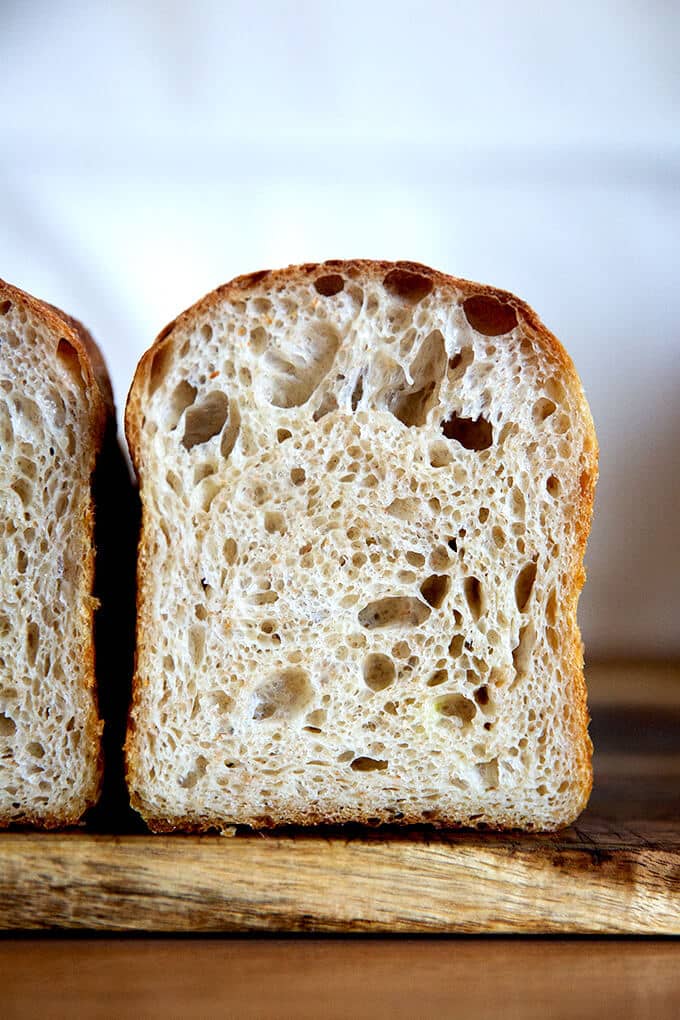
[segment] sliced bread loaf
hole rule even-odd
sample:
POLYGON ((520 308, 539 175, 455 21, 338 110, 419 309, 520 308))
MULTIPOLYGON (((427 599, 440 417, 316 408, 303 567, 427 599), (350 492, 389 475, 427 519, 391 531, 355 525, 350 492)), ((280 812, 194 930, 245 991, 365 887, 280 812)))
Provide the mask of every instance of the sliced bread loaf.
POLYGON ((597 467, 596 439, 589 410, 571 360, 526 304, 509 294, 407 263, 336 261, 244 276, 208 295, 167 327, 141 361, 127 403, 126 430, 140 482, 143 520, 138 563, 137 665, 127 746, 127 769, 133 804, 156 830, 358 821, 553 829, 573 820, 589 798, 591 770, 581 643, 576 617, 597 467))
POLYGON ((78 321, 0 280, 0 826, 16 823, 53 827, 75 823, 97 798, 100 781, 100 722, 98 717, 94 673, 93 614, 94 557, 91 477, 107 423, 113 420, 113 401, 104 363, 94 341, 78 321))

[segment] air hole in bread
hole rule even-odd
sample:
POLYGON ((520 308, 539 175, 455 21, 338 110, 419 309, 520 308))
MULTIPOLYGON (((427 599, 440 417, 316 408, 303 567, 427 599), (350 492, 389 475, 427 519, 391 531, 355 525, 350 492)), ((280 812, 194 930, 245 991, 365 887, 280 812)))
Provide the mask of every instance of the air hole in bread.
POLYGON ((420 553, 416 551, 411 550, 406 552, 406 559, 409 564, 415 567, 422 567, 425 563, 425 557, 420 553))
POLYGON ((301 485, 306 479, 306 473, 304 469, 299 467, 291 469, 290 475, 291 481, 295 486, 301 485))
POLYGON ((531 656, 535 641, 536 633, 532 622, 520 629, 518 642, 512 653, 513 664, 515 672, 515 676, 513 684, 523 679, 527 676, 531 659, 531 656))
POLYGON ((309 727, 316 728, 317 732, 321 732, 321 729, 326 721, 327 713, 325 709, 316 709, 306 714, 305 721, 309 727))
POLYGON ((185 429, 182 444, 187 451, 205 443, 220 433, 226 421, 229 410, 229 401, 226 395, 220 391, 213 391, 205 396, 200 403, 191 407, 185 414, 185 429))
POLYGON ((42 743, 36 741, 32 741, 27 745, 26 749, 28 753, 33 757, 39 759, 43 758, 45 754, 45 749, 42 743))
POLYGON ((461 634, 456 634, 451 638, 448 649, 449 655, 454 658, 459 658, 462 654, 464 642, 464 636, 461 634))
POLYGON ((32 501, 33 490, 29 481, 24 478, 20 478, 13 482, 10 487, 12 491, 14 491, 21 501, 24 506, 29 507, 32 501))
POLYGON ((417 598, 404 596, 391 596, 370 603, 358 613, 358 622, 368 630, 397 626, 419 626, 427 619, 431 611, 429 607, 417 598))
POLYGON ((506 422, 501 429, 498 439, 498 443, 501 447, 511 438, 519 434, 519 428, 517 424, 513 422, 506 422))
POLYGON ((83 387, 85 383, 83 378, 80 357, 75 347, 66 338, 62 338, 58 341, 57 350, 57 358, 76 384, 80 387, 83 387))
POLYGON ((5 300, 0 303, 0 314, 5 315, 11 310, 12 306, 12 302, 9 300, 5 300))
POLYGON ((435 711, 444 718, 452 720, 457 727, 464 733, 469 732, 477 710, 473 701, 461 694, 451 694, 437 699, 434 704, 435 711))
POLYGON ((319 421, 328 414, 338 409, 338 403, 336 395, 332 393, 326 393, 318 407, 313 414, 313 421, 319 421))
POLYGON ((479 781, 485 790, 496 789, 499 783, 499 773, 498 758, 496 757, 488 761, 475 763, 475 768, 479 781))
POLYGON ((170 399, 170 413, 168 417, 168 427, 171 432, 177 425, 181 416, 186 409, 194 403, 197 393, 197 389, 186 380, 182 380, 175 388, 170 399))
POLYGON ((438 686, 448 681, 448 672, 444 669, 437 669, 430 677, 427 681, 427 687, 433 687, 438 686))
POLYGON ((450 448, 445 442, 441 441, 431 443, 428 451, 430 464, 434 468, 439 468, 447 466, 452 462, 453 458, 450 448))
POLYGON ((354 771, 364 772, 377 771, 385 771, 388 767, 388 761, 380 759, 376 759, 366 756, 360 756, 351 761, 350 768, 354 771))
POLYGON ((286 524, 284 515, 281 512, 269 511, 264 514, 264 522, 265 530, 271 534, 277 533, 282 535, 286 533, 286 524))
POLYGON ((187 636, 188 644, 189 658, 194 666, 199 666, 203 660, 205 649, 205 632, 202 626, 194 625, 189 627, 187 636))
POLYGON ((196 761, 195 768, 188 773, 179 783, 179 786, 184 789, 193 789, 199 780, 206 774, 208 762, 207 758, 202 755, 198 755, 196 761))
POLYGON ((238 405, 235 400, 231 400, 228 404, 228 419, 226 425, 223 429, 220 444, 220 452, 222 457, 226 460, 231 454, 238 438, 241 424, 240 413, 238 405))
POLYGON ((250 330, 249 344, 250 348, 255 355, 261 355, 267 346, 269 338, 267 332, 263 326, 259 325, 250 330))
POLYGON ((396 670, 393 660, 386 655, 381 653, 373 653, 366 657, 363 668, 363 676, 366 686, 375 692, 381 691, 388 687, 394 682, 396 675, 396 670))
POLYGON ((517 578, 515 584, 515 599, 517 607, 520 612, 524 612, 528 605, 533 588, 536 576, 537 566, 535 562, 531 562, 522 569, 517 578))
POLYGON ((414 583, 417 579, 417 575, 415 572, 407 570, 400 570, 397 574, 398 579, 402 584, 409 585, 414 583))
MULTIPOLYGON (((474 700, 481 709, 484 714, 493 716, 495 713, 495 707, 490 695, 489 687, 486 685, 482 685, 474 690, 474 700)), ((486 723, 484 728, 490 729, 493 724, 486 723)))
POLYGON ((554 402, 547 398, 541 397, 533 404, 532 415, 535 422, 539 423, 543 422, 555 412, 556 406, 554 402))
POLYGON ((19 549, 17 553, 17 572, 20 574, 25 574, 28 566, 28 557, 26 551, 23 549, 19 549))
POLYGON ((428 413, 437 401, 440 384, 446 369, 447 361, 443 334, 438 329, 432 331, 422 342, 415 358, 410 367, 410 374, 413 381, 410 386, 396 391, 388 401, 389 410, 408 428, 425 424, 428 413))
POLYGON ((515 308, 510 304, 501 300, 494 296, 481 294, 469 297, 463 303, 464 314, 468 322, 476 332, 488 336, 497 336, 506 334, 514 329, 517 325, 517 314, 515 308))
POLYGON ((296 339, 295 351, 269 349, 264 355, 267 371, 265 386, 265 396, 275 406, 285 409, 305 404, 331 369, 340 341, 338 332, 330 323, 316 322, 308 325, 304 337, 296 339))
POLYGON ((250 301, 250 309, 258 316, 269 316, 272 312, 272 303, 270 299, 263 297, 253 297, 250 301))
POLYGON ((449 377, 452 382, 462 378, 466 370, 474 361, 474 350, 471 346, 466 346, 454 354, 449 360, 449 377))
MULTIPOLYGON (((152 396, 157 390, 165 378, 171 366, 171 362, 173 354, 172 348, 170 344, 163 344, 153 355, 151 361, 148 378, 147 392, 148 396, 152 396)), ((169 334, 174 326, 173 322, 163 332, 159 338, 162 339, 169 334)))
POLYGON ((291 431, 285 428, 279 428, 276 433, 278 442, 281 443, 292 437, 291 431))
POLYGON ((210 695, 210 700, 218 713, 226 716, 231 713, 233 706, 233 699, 222 690, 215 690, 210 695))
POLYGON ((351 405, 352 411, 355 411, 360 403, 363 396, 363 386, 364 380, 363 371, 358 374, 352 393, 351 400, 351 405))
POLYGON ((0 712, 0 737, 11 737, 16 731, 16 723, 12 717, 4 713, 0 712))
POLYGON ((23 475, 33 481, 36 478, 37 470, 35 461, 31 460, 27 457, 17 457, 15 463, 17 470, 23 475))
POLYGON ((451 581, 448 575, 433 574, 424 580, 420 587, 421 594, 427 603, 435 609, 439 609, 443 603, 446 596, 450 588, 451 581))
MULTIPOLYGON (((570 421, 568 415, 562 412, 558 415, 556 415, 553 426, 555 432, 559 435, 564 435, 570 429, 570 421)), ((565 458, 569 456, 570 449, 567 443, 564 454, 565 458)), ((562 449, 562 444, 559 445, 562 449)))
POLYGON ((437 545, 431 552, 429 558, 429 564, 434 571, 441 572, 445 570, 451 564, 451 555, 447 546, 441 545, 437 545))
POLYGON ((479 620, 484 610, 484 595, 482 585, 479 579, 473 576, 465 578, 464 587, 464 593, 471 615, 475 621, 479 620))
POLYGON ((407 497, 408 498, 396 498, 385 508, 387 513, 399 519, 407 521, 415 521, 422 511, 422 504, 419 499, 407 497))
POLYGON ((454 440, 467 449, 480 452, 489 448, 493 445, 493 430, 490 422, 480 416, 476 419, 466 418, 458 415, 454 412, 451 416, 442 423, 442 430, 446 438, 454 440))
POLYGON ((544 389, 548 396, 553 399, 556 403, 564 403, 566 399, 566 395, 564 387, 562 383, 558 378, 553 376, 546 381, 544 389))
POLYGON ((433 288, 433 280, 424 274, 400 268, 396 268, 387 273, 383 281, 384 288, 394 296, 408 302, 417 303, 430 294, 433 288))
POLYGON ((26 654, 28 663, 32 668, 35 664, 39 645, 39 630, 38 625, 32 621, 27 624, 26 639, 26 654))
POLYGON ((257 721, 272 719, 282 720, 291 719, 302 713, 313 697, 313 690, 306 670, 296 667, 290 667, 279 672, 257 689, 252 718, 257 721))
POLYGON ((314 282, 314 287, 319 294, 326 297, 333 296, 341 292, 344 288, 344 280, 342 276, 338 274, 328 274, 318 277, 314 282))
POLYGON ((166 481, 171 490, 178 496, 183 496, 183 490, 181 481, 177 475, 171 470, 166 471, 166 481))

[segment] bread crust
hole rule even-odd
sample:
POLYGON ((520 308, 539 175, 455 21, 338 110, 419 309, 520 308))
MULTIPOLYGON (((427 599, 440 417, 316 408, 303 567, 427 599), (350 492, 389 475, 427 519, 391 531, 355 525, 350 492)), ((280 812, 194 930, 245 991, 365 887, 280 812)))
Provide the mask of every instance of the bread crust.
MULTIPOLYGON (((94 472, 108 428, 115 428, 115 410, 112 388, 103 356, 96 342, 84 325, 57 308, 0 279, 0 303, 7 301, 23 306, 54 336, 70 344, 77 356, 90 411, 87 439, 90 451, 90 475, 94 472)), ((95 666, 94 621, 96 601, 93 596, 95 568, 94 525, 95 509, 90 486, 90 503, 83 524, 91 538, 89 553, 81 566, 90 595, 86 607, 89 635, 84 664, 85 685, 91 693, 91 709, 83 739, 83 753, 97 763, 91 789, 83 796, 81 808, 75 812, 26 813, 19 824, 11 815, 0 813, 0 828, 11 826, 27 826, 54 829, 76 825, 86 810, 97 801, 101 787, 103 768, 101 741, 103 723, 99 717, 95 666)), ((55 358, 55 348, 45 349, 45 358, 55 358)))
MULTIPOLYGON (((575 765, 579 778, 579 809, 554 825, 543 828, 536 826, 532 831, 554 831, 571 823, 586 806, 592 789, 592 743, 588 733, 589 717, 584 673, 583 647, 576 619, 576 606, 586 578, 583 561, 591 524, 598 471, 598 446, 593 420, 576 368, 561 342, 543 324, 532 307, 509 291, 447 275, 415 261, 330 260, 319 263, 307 263, 276 270, 263 270, 236 277, 207 294, 163 328, 137 366, 127 400, 125 414, 125 432, 133 464, 142 490, 144 471, 141 453, 141 435, 144 401, 155 359, 172 356, 173 331, 179 326, 187 327, 224 302, 238 301, 264 282, 268 289, 304 283, 317 274, 341 274, 356 279, 384 282, 387 275, 399 271, 429 282, 429 289, 438 288, 443 297, 458 301, 474 296, 492 297, 513 308, 524 330, 537 342, 556 365, 578 408, 586 433, 577 504, 571 508, 576 531, 576 546, 570 583, 563 608, 571 646, 565 658, 569 667, 568 694, 573 709, 570 726, 575 765)), ((189 818, 168 819, 150 816, 133 791, 131 804, 141 813, 150 829, 157 832, 186 831, 203 832, 220 828, 220 821, 189 818)), ((311 812, 278 819, 252 819, 252 824, 261 829, 285 824, 312 825, 351 822, 368 823, 373 816, 352 812, 351 817, 322 815, 311 812)), ((145 508, 142 500, 142 524, 138 546, 137 643, 151 622, 139 593, 147 564, 145 541, 145 508)), ((129 787, 136 764, 131 736, 134 729, 133 713, 140 700, 141 692, 136 663, 126 745, 126 769, 129 787)), ((427 819, 437 828, 469 826, 464 820, 443 817, 427 819)), ((495 825, 483 828, 516 828, 516 818, 508 816, 495 825)), ((422 824, 422 816, 400 818, 399 825, 422 824)))

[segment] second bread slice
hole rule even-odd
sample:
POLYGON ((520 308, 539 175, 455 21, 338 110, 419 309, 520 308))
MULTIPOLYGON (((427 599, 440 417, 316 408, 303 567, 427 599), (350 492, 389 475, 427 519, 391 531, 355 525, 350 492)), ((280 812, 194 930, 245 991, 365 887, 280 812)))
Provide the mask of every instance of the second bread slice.
POLYGON ((591 778, 581 647, 575 616, 597 467, 594 429, 579 381, 567 354, 526 305, 512 296, 413 265, 353 261, 311 265, 243 277, 209 295, 166 328, 139 365, 127 406, 127 432, 141 487, 143 522, 139 559, 138 656, 127 755, 132 802, 155 829, 357 821, 416 822, 552 829, 573 820, 587 800, 591 778))

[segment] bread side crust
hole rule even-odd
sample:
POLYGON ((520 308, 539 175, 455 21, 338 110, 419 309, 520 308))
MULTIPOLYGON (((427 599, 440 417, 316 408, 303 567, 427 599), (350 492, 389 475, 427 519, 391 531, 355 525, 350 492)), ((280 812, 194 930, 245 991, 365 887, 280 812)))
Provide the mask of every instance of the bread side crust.
MULTIPOLYGON (((408 261, 328 260, 321 263, 307 263, 276 270, 264 270, 242 275, 208 293, 164 327, 139 361, 128 396, 125 413, 125 433, 142 495, 142 523, 138 545, 137 592, 137 645, 152 622, 140 595, 142 579, 147 569, 146 514, 143 498, 144 467, 140 448, 145 395, 155 357, 172 355, 173 333, 178 326, 186 327, 224 303, 239 300, 263 283, 269 288, 291 284, 306 284, 316 273, 341 273, 351 278, 383 282, 386 273, 397 269, 428 278, 442 293, 457 302, 473 295, 490 296, 512 306, 523 329, 533 337, 559 368, 579 410, 586 437, 578 501, 571 509, 576 531, 576 544, 571 581, 562 610, 570 647, 564 658, 569 670, 568 693, 573 709, 571 724, 571 743, 580 786, 578 808, 550 826, 521 827, 526 831, 556 831, 572 823, 585 808, 592 789, 592 743, 588 733, 589 717, 584 669, 583 646, 576 616, 578 599, 586 579, 583 561, 591 524, 598 471, 598 445, 592 416, 574 363, 557 337, 549 331, 529 304, 505 290, 448 275, 421 264, 408 261)), ((126 771, 132 804, 154 832, 186 831, 203 832, 224 827, 224 819, 168 818, 152 816, 134 791, 133 778, 137 764, 133 737, 135 725, 133 714, 141 700, 141 686, 137 672, 136 652, 126 751, 126 771)), ((287 813, 285 818, 272 818, 270 824, 253 818, 251 823, 260 829, 282 825, 313 825, 352 822, 367 823, 378 815, 352 811, 351 816, 308 813, 287 813)), ((445 816, 427 819, 435 828, 471 826, 463 820, 445 816)), ((509 814, 499 819, 498 829, 518 828, 518 817, 509 814)), ((423 824, 421 815, 406 816, 398 824, 423 824)))
MULTIPOLYGON (((94 471, 107 429, 116 420, 112 388, 103 356, 97 344, 84 325, 53 306, 0 279, 0 301, 8 300, 17 305, 22 305, 56 337, 65 339, 74 349, 78 357, 85 390, 89 397, 90 417, 87 439, 90 451, 90 476, 94 471)), ((90 494, 90 502, 83 523, 90 539, 89 551, 81 566, 90 596, 84 609, 89 636, 84 663, 84 679, 91 698, 91 708, 82 746, 83 753, 96 764, 91 787, 83 796, 81 808, 75 812, 27 813, 19 824, 12 816, 0 813, 0 828, 15 825, 53 829, 76 825, 86 810, 96 802, 100 793, 103 771, 101 740, 103 724, 99 717, 95 667, 94 618, 96 603, 93 596, 95 564, 94 535, 94 504, 90 494)), ((45 349, 45 358, 54 358, 54 349, 45 349)))

